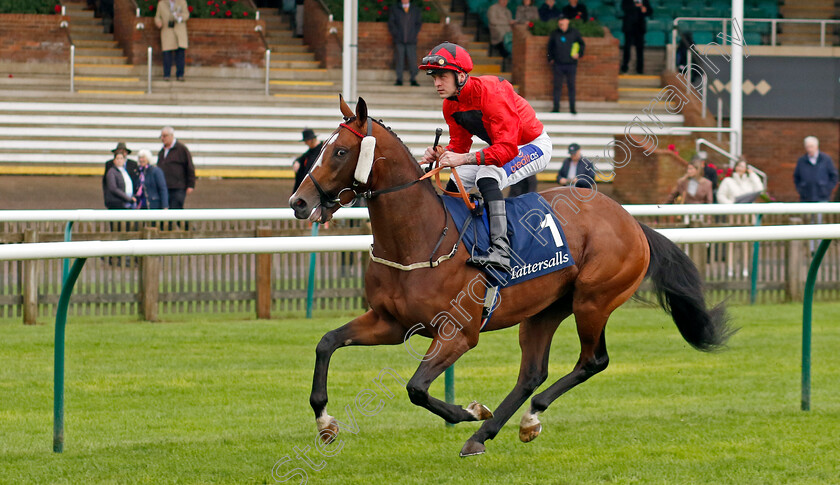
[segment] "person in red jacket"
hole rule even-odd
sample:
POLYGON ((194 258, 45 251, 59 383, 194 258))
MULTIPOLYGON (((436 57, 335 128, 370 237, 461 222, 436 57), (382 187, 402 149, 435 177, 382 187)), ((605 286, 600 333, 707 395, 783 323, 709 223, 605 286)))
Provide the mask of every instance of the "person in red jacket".
POLYGON ((552 155, 552 143, 529 103, 516 93, 510 83, 496 76, 469 77, 473 63, 467 51, 458 45, 447 42, 434 47, 418 67, 432 77, 438 94, 443 100, 443 113, 449 128, 450 142, 445 149, 430 147, 426 149, 421 163, 430 163, 437 159, 442 166, 456 169, 467 190, 477 186, 487 207, 490 224, 490 248, 487 255, 476 255, 469 261, 475 265, 490 266, 509 272, 511 251, 507 234, 507 216, 501 190, 545 169, 552 155), (477 136, 490 146, 471 152, 472 136, 477 136))

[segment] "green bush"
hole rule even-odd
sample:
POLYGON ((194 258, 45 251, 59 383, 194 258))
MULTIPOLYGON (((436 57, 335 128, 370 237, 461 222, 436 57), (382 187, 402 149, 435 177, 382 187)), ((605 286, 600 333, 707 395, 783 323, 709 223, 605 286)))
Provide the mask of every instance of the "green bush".
MULTIPOLYGON (((574 28, 580 32, 583 37, 604 37, 603 25, 596 20, 591 20, 585 23, 581 20, 575 19, 570 21, 570 27, 574 28)), ((529 24, 529 29, 532 35, 539 36, 548 36, 552 32, 557 29, 557 20, 550 21, 537 21, 529 24)))
POLYGON ((40 14, 51 14, 60 13, 60 6, 58 0, 0 0, 0 13, 17 13, 40 14))
MULTIPOLYGON (((191 18, 230 18, 239 19, 248 18, 253 19, 255 16, 255 12, 245 0, 187 0, 187 3, 191 18)), ((155 16, 158 0, 137 0, 137 4, 144 16, 151 17, 155 16)))
MULTIPOLYGON (((391 8, 397 3, 395 0, 358 0, 359 9, 358 16, 358 22, 387 22, 391 8)), ((428 0, 411 0, 411 3, 418 5, 421 9, 423 23, 436 23, 440 22, 441 15, 434 3, 428 0)), ((326 0, 325 2, 336 21, 343 21, 343 0, 326 0)))

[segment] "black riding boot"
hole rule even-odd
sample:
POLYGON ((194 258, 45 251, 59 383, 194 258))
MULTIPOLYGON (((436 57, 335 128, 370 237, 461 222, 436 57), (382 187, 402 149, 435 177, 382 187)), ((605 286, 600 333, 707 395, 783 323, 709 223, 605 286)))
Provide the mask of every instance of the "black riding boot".
POLYGON ((491 245, 486 255, 477 255, 472 257, 470 262, 476 265, 493 267, 509 274, 512 272, 510 262, 511 251, 507 231, 507 220, 505 202, 501 195, 501 192, 496 181, 491 179, 480 179, 477 184, 484 198, 489 221, 490 233, 489 237, 491 245))

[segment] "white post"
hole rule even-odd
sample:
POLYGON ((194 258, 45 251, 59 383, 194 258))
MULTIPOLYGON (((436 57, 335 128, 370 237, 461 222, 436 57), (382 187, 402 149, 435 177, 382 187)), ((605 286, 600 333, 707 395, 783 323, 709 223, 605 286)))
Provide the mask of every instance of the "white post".
POLYGON ((136 17, 141 17, 141 13, 140 8, 137 8, 136 11, 136 17))
MULTIPOLYGON (((740 156, 742 153, 741 141, 743 137, 743 43, 731 43, 731 81, 730 104, 730 126, 737 135, 730 135, 730 151, 736 156, 740 156)), ((733 29, 736 22, 743 30, 744 6, 744 0, 733 0, 732 5, 733 29)))
POLYGON ((61 8, 61 16, 66 16, 66 7, 62 5, 61 8))
POLYGON ((75 45, 71 45, 70 48, 70 92, 72 93, 75 91, 74 86, 74 73, 75 67, 74 69, 75 61, 75 45))
MULTIPOLYGON (((723 117, 723 102, 721 97, 718 97, 717 102, 717 127, 722 129, 723 123, 722 119, 723 117)), ((717 134, 717 141, 720 142, 722 141, 722 132, 718 131, 717 134)), ((732 151, 732 147, 730 147, 730 152, 732 151)))
POLYGON ((701 117, 704 118, 706 117, 707 107, 707 99, 708 83, 704 82, 702 85, 701 98, 702 106, 701 117))
POLYGON ((356 103, 357 58, 358 40, 357 30, 358 26, 358 4, 357 0, 344 0, 343 30, 342 73, 342 91, 346 102, 352 105, 356 103))
POLYGON ((776 46, 776 41, 777 31, 776 33, 777 27, 777 23, 775 19, 771 21, 771 46, 776 46))
POLYGON ((270 95, 269 91, 270 81, 270 71, 271 53, 270 49, 266 49, 265 54, 265 92, 266 96, 270 95))
POLYGON ((147 49, 147 93, 150 94, 152 93, 152 58, 153 50, 152 46, 148 46, 147 49))
POLYGON ((826 27, 826 22, 821 20, 820 25, 820 47, 825 47, 826 27))

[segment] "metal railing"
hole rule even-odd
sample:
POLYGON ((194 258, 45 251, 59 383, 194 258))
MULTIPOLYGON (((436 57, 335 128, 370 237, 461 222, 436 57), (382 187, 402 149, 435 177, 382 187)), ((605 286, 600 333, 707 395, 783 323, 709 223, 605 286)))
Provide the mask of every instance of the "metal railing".
POLYGON ((136 30, 143 31, 143 37, 147 44, 147 94, 152 94, 152 72, 153 68, 152 64, 153 60, 153 49, 151 43, 148 39, 147 33, 145 29, 145 23, 142 19, 140 7, 135 9, 137 21, 135 27, 136 30))
MULTIPOLYGON (((840 20, 826 19, 793 19, 771 18, 744 18, 743 23, 770 23, 770 46, 777 46, 777 33, 779 24, 819 24, 820 30, 820 47, 826 47, 826 26, 830 24, 835 25, 840 24, 840 20)), ((678 41, 679 22, 696 22, 700 21, 715 22, 721 22, 721 33, 727 34, 729 23, 733 22, 731 18, 715 17, 678 17, 673 20, 671 39, 671 43, 668 47, 668 63, 669 69, 674 68, 676 61, 676 49, 678 41)), ((721 45, 727 45, 727 35, 718 36, 722 41, 721 45)), ((743 36, 744 30, 742 25, 741 30, 743 36)))
POLYGON ((259 35, 265 50, 264 57, 265 55, 265 94, 266 96, 270 95, 270 80, 271 58, 271 50, 264 33, 262 25, 259 24, 260 16, 259 10, 256 10, 255 19, 256 24, 253 30, 259 35))
MULTIPOLYGON (((68 20, 61 20, 59 27, 64 29, 70 48, 70 92, 75 93, 75 45, 70 35, 69 22, 68 20)), ((61 5, 61 16, 66 17, 66 7, 61 5)))

